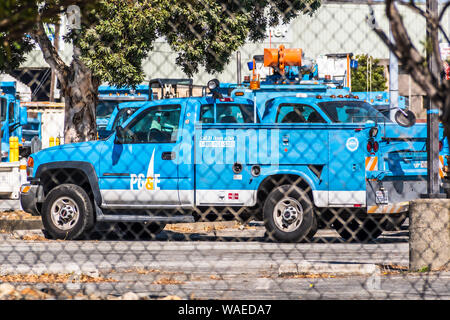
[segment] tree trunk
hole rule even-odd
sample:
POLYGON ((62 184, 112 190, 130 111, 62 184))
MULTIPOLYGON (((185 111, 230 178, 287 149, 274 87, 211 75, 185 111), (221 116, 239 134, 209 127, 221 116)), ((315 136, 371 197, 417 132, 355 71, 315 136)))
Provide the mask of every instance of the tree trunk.
POLYGON ((73 59, 69 67, 67 66, 53 46, 46 34, 42 21, 39 19, 35 29, 31 34, 32 38, 39 44, 45 60, 50 66, 55 73, 61 85, 61 92, 65 99, 64 143, 70 143, 95 140, 97 137, 95 112, 98 98, 99 79, 93 76, 91 71, 80 59, 81 53, 80 49, 74 44, 74 50, 73 59))
POLYGON ((69 73, 66 80, 66 85, 64 89, 65 107, 64 136, 65 144, 70 143, 94 140, 97 138, 96 121, 95 111, 98 99, 98 90, 99 82, 97 78, 93 76, 90 70, 79 59, 75 58, 72 62, 69 68, 69 73))

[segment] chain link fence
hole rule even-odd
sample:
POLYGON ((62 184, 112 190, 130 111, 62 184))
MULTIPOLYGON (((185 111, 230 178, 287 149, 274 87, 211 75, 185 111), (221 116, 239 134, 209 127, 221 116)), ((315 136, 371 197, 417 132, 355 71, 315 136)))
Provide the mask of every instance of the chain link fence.
MULTIPOLYGON (((450 290, 448 216, 450 202, 446 199, 418 200, 427 194, 426 121, 425 94, 399 66, 398 93, 411 103, 403 107, 415 113, 416 125, 409 127, 400 126, 386 113, 375 111, 391 102, 383 95, 389 88, 389 51, 365 21, 371 7, 364 1, 324 1, 312 15, 301 15, 284 25, 268 29, 264 41, 245 43, 220 74, 209 74, 202 69, 190 81, 176 64, 177 54, 162 38, 156 40, 153 51, 142 65, 147 78, 141 95, 136 87, 125 92, 100 92, 99 104, 106 115, 97 141, 73 145, 64 143, 64 100, 57 81, 37 48, 14 74, 21 97, 21 105, 27 108, 28 123, 22 127, 23 145, 38 150, 38 141, 30 139, 38 134, 43 152, 19 155, 20 194, 1 193, 0 299, 262 299, 448 299, 450 290), (280 70, 280 44, 289 49, 301 48, 303 67, 280 70), (367 89, 378 77, 384 77, 385 90, 354 92, 345 87, 360 80, 367 89), (384 66, 381 75, 369 75, 368 67, 354 57, 368 55, 384 66), (267 48, 274 50, 278 65, 274 68, 264 67, 261 58, 267 48), (250 90, 258 72, 260 89, 250 90), (221 80, 218 88, 207 82, 214 78, 221 80), (118 120, 107 127, 109 113, 118 120), (359 61, 359 69, 347 67, 352 61, 359 61), (144 87, 157 78, 154 86, 144 87), (250 61, 255 68, 246 68, 250 61)), ((398 6, 415 45, 423 49, 426 21, 412 10, 398 6)), ((441 128, 440 183, 446 180, 448 145, 441 128)), ((379 24, 389 31, 382 1, 371 5, 379 24)), ((58 52, 65 61, 72 59, 72 47, 60 40, 58 52)), ((0 168, 0 176, 9 174, 2 183, 13 177, 9 155, 0 168)), ((64 19, 54 40, 66 33, 64 19)), ((442 27, 448 32, 448 15, 443 17, 442 27)))

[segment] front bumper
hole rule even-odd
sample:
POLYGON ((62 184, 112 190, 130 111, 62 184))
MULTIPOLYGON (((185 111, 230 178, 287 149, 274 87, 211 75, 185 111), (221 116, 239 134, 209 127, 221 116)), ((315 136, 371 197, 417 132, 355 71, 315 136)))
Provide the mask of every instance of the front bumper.
POLYGON ((23 184, 20 189, 20 201, 22 208, 25 212, 29 213, 35 216, 39 216, 40 214, 37 204, 42 202, 43 193, 43 189, 41 185, 23 184))

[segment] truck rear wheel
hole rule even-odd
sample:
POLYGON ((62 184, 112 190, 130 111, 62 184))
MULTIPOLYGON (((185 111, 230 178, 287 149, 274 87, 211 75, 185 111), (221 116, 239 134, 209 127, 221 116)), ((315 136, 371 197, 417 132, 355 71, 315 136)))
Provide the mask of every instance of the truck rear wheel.
POLYGON ((407 217, 407 213, 404 213, 395 215, 387 216, 386 216, 383 222, 381 228, 382 226, 383 231, 396 231, 401 230, 401 227, 405 221, 407 217))
POLYGON ((92 229, 94 225, 94 210, 91 200, 85 190, 79 186, 72 184, 63 184, 56 187, 49 192, 43 204, 41 213, 43 226, 50 237, 54 239, 66 239, 68 240, 80 238, 86 232, 92 229))
POLYGON ((266 228, 267 234, 272 240, 282 242, 297 242, 312 239, 317 230, 317 222, 313 208, 313 204, 307 193, 295 185, 282 185, 272 190, 269 194, 263 208, 263 212, 264 224, 266 228))
POLYGON ((376 220, 372 217, 364 217, 358 218, 349 216, 350 217, 341 221, 337 219, 333 222, 333 226, 341 237, 347 242, 368 242, 374 240, 380 236, 383 232, 381 222, 376 220))

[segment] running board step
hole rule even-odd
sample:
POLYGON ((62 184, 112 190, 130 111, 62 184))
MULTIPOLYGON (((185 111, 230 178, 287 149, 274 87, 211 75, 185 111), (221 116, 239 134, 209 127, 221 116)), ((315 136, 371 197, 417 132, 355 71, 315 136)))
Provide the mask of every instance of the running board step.
POLYGON ((188 223, 195 222, 193 216, 174 216, 170 217, 156 216, 132 215, 105 215, 101 214, 97 216, 97 221, 108 222, 153 222, 176 223, 188 223))

